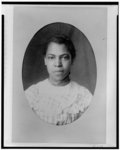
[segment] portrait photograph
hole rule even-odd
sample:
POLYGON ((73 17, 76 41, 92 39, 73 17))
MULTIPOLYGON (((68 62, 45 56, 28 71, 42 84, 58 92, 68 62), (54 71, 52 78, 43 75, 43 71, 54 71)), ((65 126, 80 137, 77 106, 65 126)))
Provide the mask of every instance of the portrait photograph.
POLYGON ((31 5, 17 4, 5 5, 3 2, 3 13, 2 20, 4 23, 4 75, 4 90, 6 94, 4 96, 4 116, 5 120, 4 127, 4 145, 10 147, 31 147, 35 148, 48 147, 87 147, 88 149, 92 147, 116 147, 116 139, 117 117, 116 112, 117 108, 116 81, 117 81, 116 74, 117 34, 117 23, 118 7, 117 3, 111 6, 107 5, 74 5, 65 5, 39 4, 31 5))

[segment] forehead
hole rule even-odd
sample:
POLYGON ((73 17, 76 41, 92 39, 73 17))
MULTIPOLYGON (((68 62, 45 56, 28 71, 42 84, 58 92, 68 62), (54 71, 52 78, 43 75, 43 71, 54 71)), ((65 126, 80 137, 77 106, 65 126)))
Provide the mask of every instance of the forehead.
POLYGON ((56 55, 69 54, 69 53, 65 44, 59 44, 54 42, 50 42, 52 43, 49 43, 46 54, 52 54, 56 55))

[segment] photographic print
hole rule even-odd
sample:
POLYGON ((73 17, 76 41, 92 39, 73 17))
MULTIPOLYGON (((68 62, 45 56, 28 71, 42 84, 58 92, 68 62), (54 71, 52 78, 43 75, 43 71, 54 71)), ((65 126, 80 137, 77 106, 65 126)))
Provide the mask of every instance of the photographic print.
POLYGON ((6 116, 5 133, 6 145, 11 146, 37 147, 48 146, 48 147, 55 146, 60 147, 64 146, 69 147, 95 147, 106 146, 115 147, 116 127, 115 119, 116 105, 116 71, 116 55, 117 51, 116 40, 117 42, 116 35, 117 4, 111 7, 107 6, 91 5, 44 5, 26 5, 13 5, 3 6, 4 22, 6 26, 4 34, 5 40, 5 46, 4 50, 5 60, 5 72, 4 76, 6 85, 5 92, 9 94, 5 96, 5 118, 6 116), (9 129, 6 129, 8 125, 7 122, 10 123, 9 129), (113 19, 113 21, 110 20, 110 15, 113 19), (111 110, 111 105, 114 108, 111 110), (113 28, 111 32, 111 27, 113 28))
POLYGON ((92 94, 94 91, 96 80, 96 66, 95 59, 92 48, 87 40, 81 32, 73 26, 65 23, 53 23, 44 27, 34 36, 27 49, 26 52, 23 63, 23 81, 26 97, 28 100, 29 104, 39 117, 48 122, 57 125, 65 125, 70 123, 74 121, 80 117, 89 106, 90 102, 92 98, 92 94), (73 79, 79 82, 85 86, 80 86, 77 82, 73 81, 73 79), (72 71, 70 70, 73 66, 72 71), (32 82, 32 85, 29 84, 32 82), (88 52, 85 50, 89 50, 88 52), (77 59, 77 61, 74 60, 77 59))

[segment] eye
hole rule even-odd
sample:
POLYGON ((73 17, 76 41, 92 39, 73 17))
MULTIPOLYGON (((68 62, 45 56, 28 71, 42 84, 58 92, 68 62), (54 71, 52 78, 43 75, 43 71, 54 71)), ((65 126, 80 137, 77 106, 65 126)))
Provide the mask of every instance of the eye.
POLYGON ((54 56, 48 56, 48 59, 51 60, 55 58, 54 56))
POLYGON ((69 60, 70 58, 70 56, 68 55, 64 55, 63 58, 65 60, 69 60))

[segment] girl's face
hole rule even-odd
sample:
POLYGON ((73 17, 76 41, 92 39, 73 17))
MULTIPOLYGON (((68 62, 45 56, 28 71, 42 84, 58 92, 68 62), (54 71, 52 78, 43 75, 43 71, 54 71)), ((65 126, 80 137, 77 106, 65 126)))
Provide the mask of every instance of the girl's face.
POLYGON ((46 55, 44 59, 45 63, 46 66, 48 71, 50 80, 55 82, 59 82, 64 80, 68 75, 70 71, 71 65, 72 64, 71 55, 67 50, 66 46, 64 44, 60 44, 53 42, 51 42, 48 46, 46 53, 46 55))

